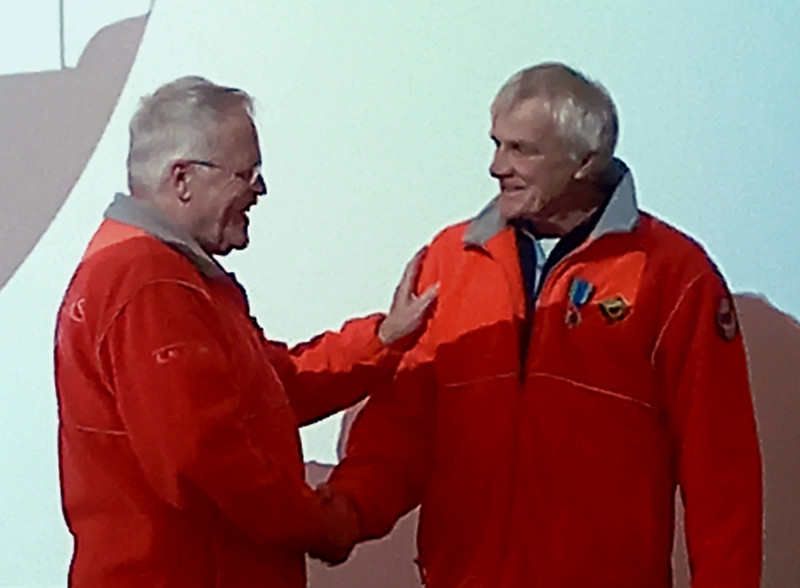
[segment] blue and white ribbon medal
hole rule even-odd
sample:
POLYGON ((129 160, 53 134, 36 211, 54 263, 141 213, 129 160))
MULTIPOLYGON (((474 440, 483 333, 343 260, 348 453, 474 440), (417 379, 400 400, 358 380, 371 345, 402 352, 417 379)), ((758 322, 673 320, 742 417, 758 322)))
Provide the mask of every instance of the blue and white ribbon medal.
POLYGON ((569 298, 567 312, 565 320, 566 325, 571 328, 579 324, 581 319, 579 309, 588 303, 594 293, 595 288, 591 283, 584 279, 579 277, 574 277, 571 282, 568 293, 569 298))

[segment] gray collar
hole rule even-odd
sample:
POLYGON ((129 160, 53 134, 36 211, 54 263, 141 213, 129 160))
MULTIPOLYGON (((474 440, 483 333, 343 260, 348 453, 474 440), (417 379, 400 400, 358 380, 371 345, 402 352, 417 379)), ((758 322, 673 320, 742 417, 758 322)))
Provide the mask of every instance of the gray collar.
POLYGON ((145 202, 123 194, 116 193, 113 200, 104 213, 104 218, 139 228, 149 234, 177 250, 190 260, 201 273, 210 278, 220 277, 226 273, 222 268, 208 253, 204 251, 196 241, 185 232, 172 225, 152 207, 145 202))
MULTIPOLYGON (((639 217, 632 174, 626 164, 615 157, 600 182, 614 189, 609 202, 587 240, 594 240, 605 234, 631 231, 636 227, 639 217)), ((489 240, 506 227, 506 222, 492 200, 471 222, 466 231, 462 240, 465 246, 484 246, 489 240)))

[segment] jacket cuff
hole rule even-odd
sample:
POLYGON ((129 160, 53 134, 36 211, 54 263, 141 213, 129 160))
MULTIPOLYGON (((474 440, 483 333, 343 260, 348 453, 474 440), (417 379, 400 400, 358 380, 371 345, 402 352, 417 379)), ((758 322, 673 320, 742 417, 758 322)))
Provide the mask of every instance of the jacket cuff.
POLYGON ((366 343, 363 349, 365 361, 373 364, 381 368, 394 371, 401 359, 405 350, 395 344, 388 345, 382 342, 379 336, 379 329, 386 315, 382 313, 377 313, 368 317, 374 321, 371 338, 366 343))

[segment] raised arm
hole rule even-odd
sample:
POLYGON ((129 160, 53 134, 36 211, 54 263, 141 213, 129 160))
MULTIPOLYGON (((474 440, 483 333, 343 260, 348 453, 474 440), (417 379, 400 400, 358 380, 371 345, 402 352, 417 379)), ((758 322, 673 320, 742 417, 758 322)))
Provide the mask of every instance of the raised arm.
POLYGON ((266 342, 267 348, 285 386, 299 423, 305 425, 330 415, 355 403, 371 392, 387 385, 393 376, 404 349, 413 344, 423 325, 428 309, 436 298, 437 286, 428 287, 420 296, 413 293, 420 265, 425 253, 423 248, 410 260, 396 289, 389 314, 377 314, 364 318, 348 321, 339 332, 327 332, 291 349, 276 343, 266 342))
MULTIPOLYGON (((321 489, 324 496, 342 496, 358 514, 359 527, 352 534, 358 540, 380 537, 388 532, 399 518, 419 503, 432 462, 436 419, 435 328, 428 328, 411 350, 405 354, 391 385, 372 395, 355 420, 349 433, 344 459, 334 470, 326 486, 321 489)), ((436 282, 436 261, 428 257, 421 272, 418 288, 425 289, 436 282)), ((332 561, 325 553, 317 553, 320 558, 332 561)), ((430 323, 436 324, 435 309, 430 323)))

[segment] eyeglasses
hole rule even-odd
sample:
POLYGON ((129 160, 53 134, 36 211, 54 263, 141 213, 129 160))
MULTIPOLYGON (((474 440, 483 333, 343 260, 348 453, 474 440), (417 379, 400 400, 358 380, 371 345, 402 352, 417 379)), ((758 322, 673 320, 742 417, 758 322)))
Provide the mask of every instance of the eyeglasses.
POLYGON ((218 169, 226 172, 232 176, 246 183, 247 187, 251 188, 255 187, 259 180, 262 180, 263 188, 264 193, 266 190, 265 182, 263 182, 261 164, 258 164, 247 170, 237 171, 225 166, 211 162, 202 160, 186 160, 186 163, 211 168, 218 169))

